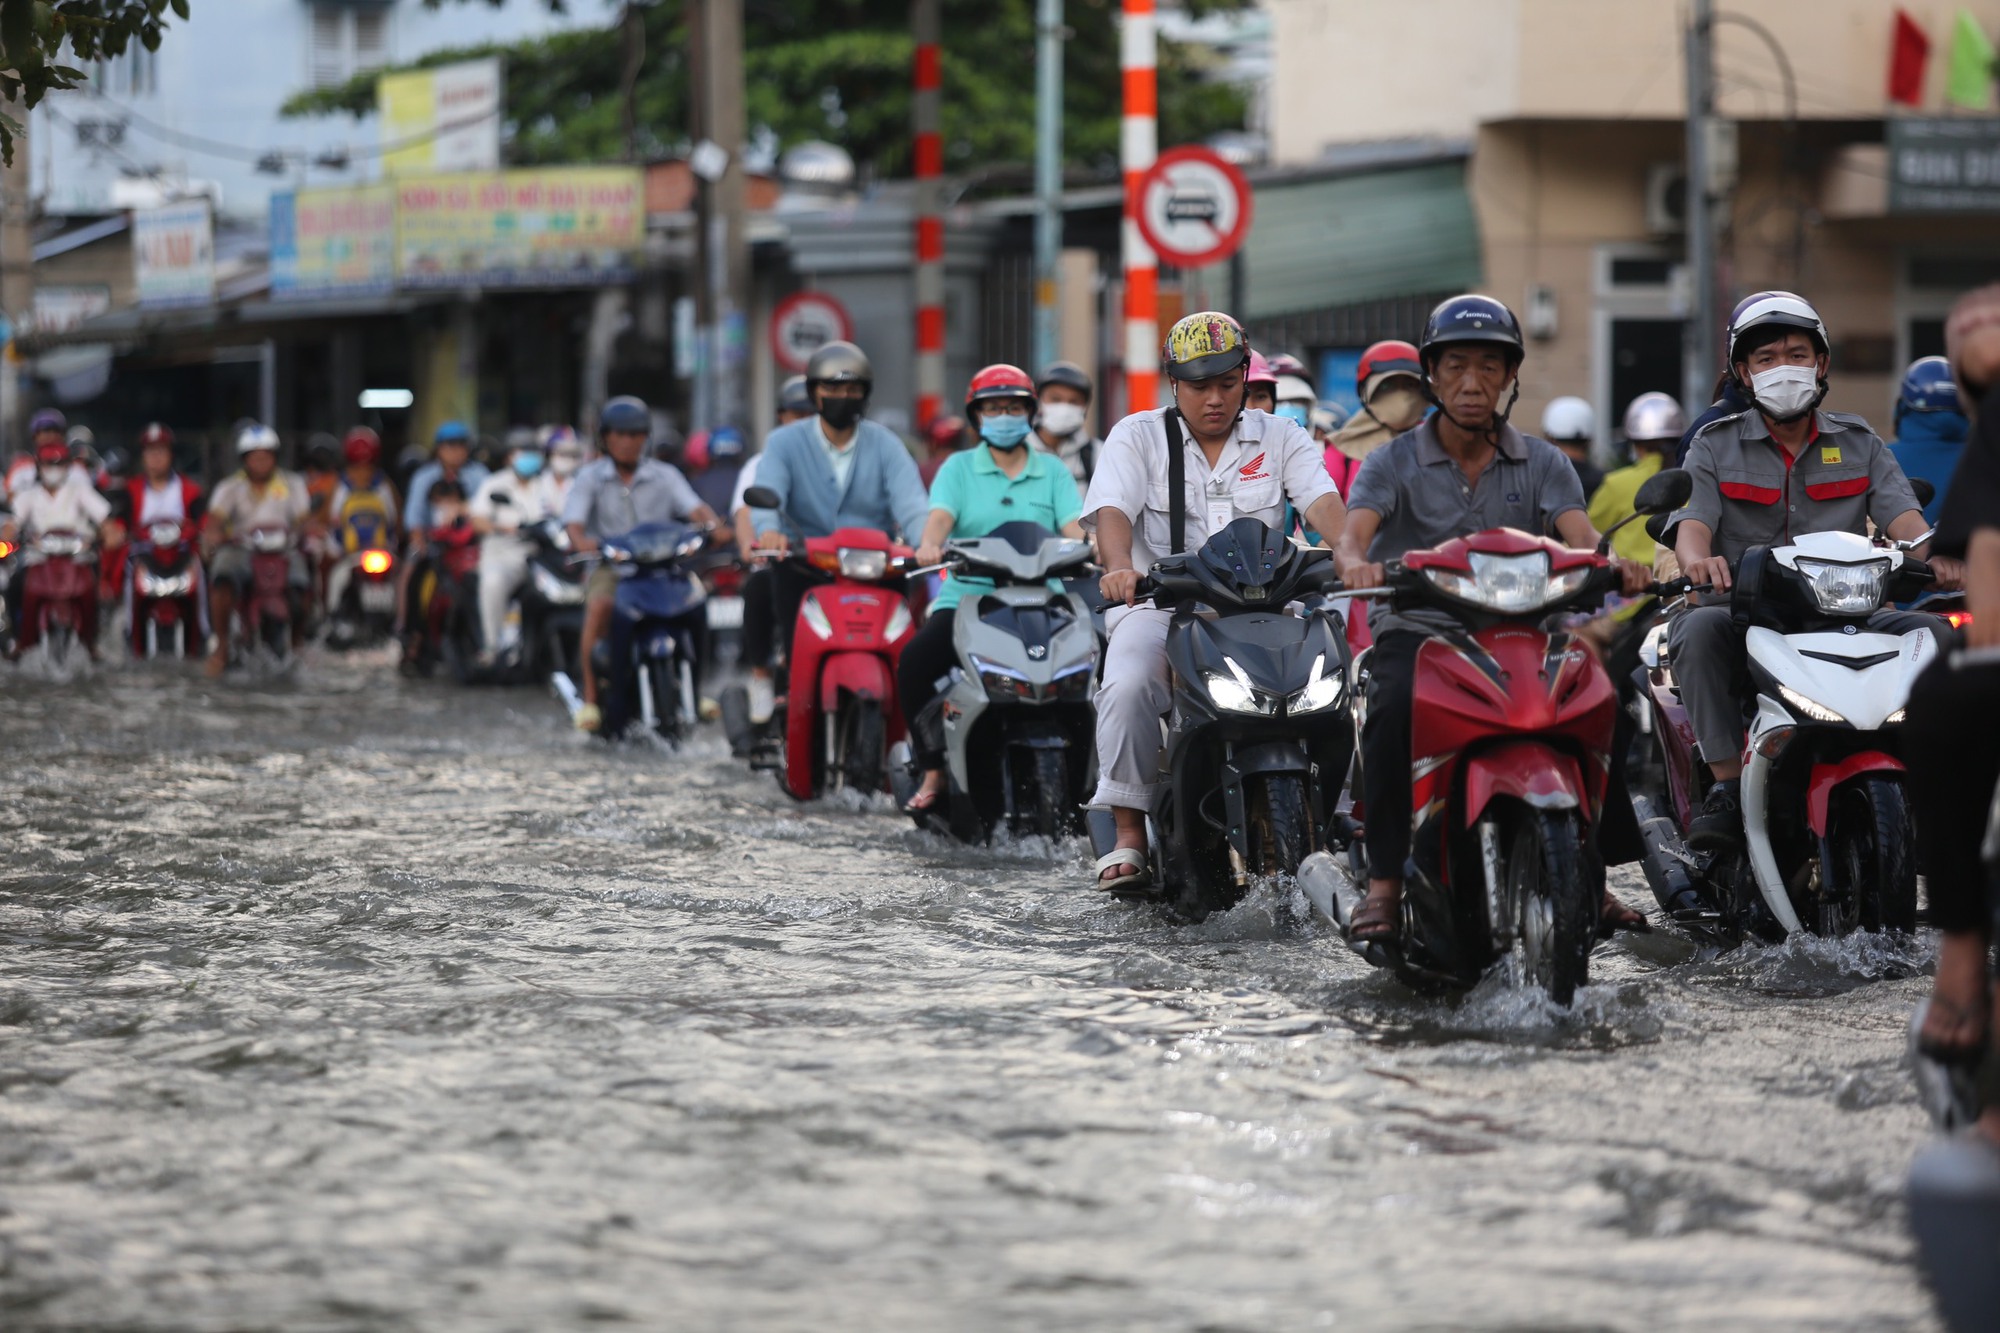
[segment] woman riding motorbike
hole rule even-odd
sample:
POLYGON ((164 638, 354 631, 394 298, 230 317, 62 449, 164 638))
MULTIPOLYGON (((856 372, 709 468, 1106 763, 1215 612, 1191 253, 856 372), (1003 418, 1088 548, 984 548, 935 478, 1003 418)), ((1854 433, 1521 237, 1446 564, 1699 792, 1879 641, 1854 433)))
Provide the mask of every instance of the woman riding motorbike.
MULTIPOLYGON (((950 456, 939 470, 930 494, 931 508, 916 555, 920 566, 939 563, 945 541, 983 537, 1004 523, 1028 521, 1079 539, 1082 501, 1073 476, 1059 457, 1027 448, 1037 399, 1028 373, 1012 365, 996 364, 979 371, 967 386, 966 417, 982 446, 950 456)), ((937 693, 937 682, 948 674, 954 662, 955 607, 963 596, 990 588, 988 581, 952 575, 932 603, 928 620, 902 652, 898 673, 899 699, 904 719, 915 718, 937 693)), ((934 805, 943 790, 943 755, 933 749, 916 754, 925 780, 906 808, 917 813, 934 805)))

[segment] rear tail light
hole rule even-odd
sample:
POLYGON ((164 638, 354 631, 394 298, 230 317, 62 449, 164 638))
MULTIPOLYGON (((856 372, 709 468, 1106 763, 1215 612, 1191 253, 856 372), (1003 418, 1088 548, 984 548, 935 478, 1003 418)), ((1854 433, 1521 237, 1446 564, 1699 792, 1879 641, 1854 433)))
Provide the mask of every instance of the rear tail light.
POLYGON ((1968 611, 1949 611, 1944 614, 1944 619, 1953 629, 1960 629, 1973 622, 1973 615, 1968 611))
POLYGON ((372 549, 362 553, 360 560, 360 568, 368 575, 377 576, 387 573, 393 564, 393 556, 386 550, 372 549))

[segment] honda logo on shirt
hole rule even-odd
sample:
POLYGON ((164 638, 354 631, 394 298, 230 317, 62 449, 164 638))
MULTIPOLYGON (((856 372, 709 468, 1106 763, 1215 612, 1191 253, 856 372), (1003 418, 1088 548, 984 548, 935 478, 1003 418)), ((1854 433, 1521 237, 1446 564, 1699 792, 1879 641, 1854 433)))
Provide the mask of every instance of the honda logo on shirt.
POLYGON ((1267 454, 1261 453, 1256 456, 1246 465, 1239 469, 1239 478, 1243 481, 1253 481, 1265 479, 1270 475, 1263 470, 1267 454))

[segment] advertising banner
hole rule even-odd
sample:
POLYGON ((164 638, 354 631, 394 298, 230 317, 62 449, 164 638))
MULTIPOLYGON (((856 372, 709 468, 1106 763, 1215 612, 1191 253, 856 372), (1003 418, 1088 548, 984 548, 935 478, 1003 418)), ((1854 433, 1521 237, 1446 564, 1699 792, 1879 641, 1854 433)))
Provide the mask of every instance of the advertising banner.
POLYGON ((391 291, 395 281, 395 188, 389 184, 357 187, 274 193, 271 200, 271 288, 274 299, 293 299, 391 291))
POLYGON ((548 286, 620 281, 631 277, 645 228, 642 175, 635 167, 533 169, 411 178, 396 182, 396 270, 403 287, 478 286, 548 286))
POLYGON ((384 76, 376 84, 383 172, 389 178, 446 172, 491 171, 499 169, 503 66, 497 57, 384 76))
POLYGON ((1971 118, 1927 119, 1890 117, 1887 128, 1890 167, 1889 206, 1891 213, 2000 213, 2000 118, 1971 118))
POLYGON ((212 220, 209 201, 203 199, 138 210, 133 213, 133 253, 137 304, 150 307, 211 304, 215 296, 215 271, 212 220))

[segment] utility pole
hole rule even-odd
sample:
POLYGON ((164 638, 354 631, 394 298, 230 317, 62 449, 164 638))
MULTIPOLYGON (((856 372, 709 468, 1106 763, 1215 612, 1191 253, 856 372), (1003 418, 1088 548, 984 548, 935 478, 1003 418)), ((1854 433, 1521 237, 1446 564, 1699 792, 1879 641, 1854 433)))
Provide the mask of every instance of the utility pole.
POLYGON ((1717 349, 1718 313, 1716 248, 1713 215, 1715 200, 1712 150, 1716 141, 1713 44, 1714 20, 1712 0, 1694 0, 1685 49, 1687 99, 1685 208, 1686 264, 1690 299, 1683 340, 1683 404, 1691 419, 1709 405, 1720 362, 1717 349))
POLYGON ((1122 0, 1121 65, 1123 76, 1123 117, 1121 131, 1121 160, 1125 193, 1121 238, 1124 275, 1123 357, 1126 413, 1145 411, 1155 406, 1159 388, 1158 269, 1156 256, 1140 232, 1135 211, 1139 202, 1139 183, 1157 157, 1157 101, 1155 0, 1122 0))
POLYGON ((1061 298, 1060 258, 1062 245, 1063 28, 1064 0, 1037 0, 1037 127, 1036 148, 1035 305, 1033 331, 1033 373, 1037 374, 1058 356, 1061 298))
POLYGON ((29 152, 29 112, 18 103, 9 103, 7 108, 19 127, 13 142, 13 160, 0 175, 0 312, 11 327, 10 340, 0 340, 0 445, 9 450, 24 447, 25 401, 21 388, 20 363, 13 343, 31 330, 34 309, 29 152))
POLYGON ((741 428, 747 420, 744 382, 748 347, 749 266, 745 221, 746 196, 742 152, 746 139, 742 37, 742 0, 691 0, 697 148, 690 165, 702 182, 698 194, 697 244, 699 344, 694 427, 703 430, 730 423, 741 428))
POLYGON ((914 39, 912 133, 915 185, 915 222, 913 280, 915 303, 915 393, 913 426, 920 432, 942 413, 945 400, 946 330, 941 114, 941 0, 912 0, 911 19, 914 39))

